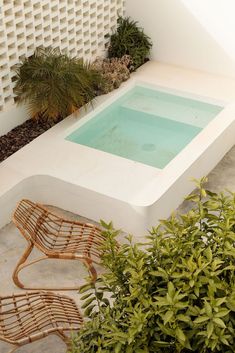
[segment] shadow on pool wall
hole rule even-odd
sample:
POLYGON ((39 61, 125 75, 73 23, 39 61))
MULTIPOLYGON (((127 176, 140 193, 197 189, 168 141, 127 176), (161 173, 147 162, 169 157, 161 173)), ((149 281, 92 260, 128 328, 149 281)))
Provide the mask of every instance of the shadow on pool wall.
POLYGON ((0 198, 0 228, 4 226, 11 221, 11 216, 18 202, 24 198, 47 205, 52 205, 99 222, 101 218, 108 222, 113 221, 116 228, 122 228, 137 235, 142 235, 147 229, 146 216, 145 212, 146 208, 131 205, 124 202, 71 183, 64 181, 52 176, 46 175, 36 175, 24 179, 2 196, 0 198), (114 220, 113 217, 114 212, 116 216, 114 220))

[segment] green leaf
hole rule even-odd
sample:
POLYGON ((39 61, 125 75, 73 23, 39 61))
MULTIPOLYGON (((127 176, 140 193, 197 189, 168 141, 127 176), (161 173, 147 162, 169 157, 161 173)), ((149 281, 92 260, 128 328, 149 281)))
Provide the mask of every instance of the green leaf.
POLYGON ((195 283, 195 282, 192 278, 189 282, 189 285, 192 289, 194 287, 195 283))
POLYGON ((226 309, 220 309, 219 312, 214 315, 215 318, 220 318, 225 316, 229 314, 230 310, 226 309))
POLYGON ((205 311, 208 317, 210 318, 212 315, 212 309, 211 305, 207 302, 205 300, 205 311))
POLYGON ((212 251, 210 247, 206 247, 208 248, 204 251, 206 258, 207 256, 208 261, 211 262, 213 258, 212 251))
POLYGON ((209 320, 210 318, 207 316, 201 316, 197 318, 194 320, 195 325, 196 324, 199 324, 209 320))
POLYGON ((89 306, 85 309, 84 314, 87 318, 88 317, 92 314, 91 313, 96 306, 97 305, 91 305, 89 306))
POLYGON ((184 342, 186 341, 186 337, 183 331, 178 326, 175 331, 177 339, 180 341, 184 342))
POLYGON ((114 349, 114 353, 118 353, 121 352, 122 347, 122 343, 118 342, 117 342, 114 349))
POLYGON ((174 316, 174 312, 172 311, 167 311, 163 317, 164 325, 166 325, 170 320, 171 322, 172 317, 174 316))
POLYGON ((85 295, 80 298, 81 300, 85 300, 91 296, 92 295, 94 294, 91 292, 85 295))
POLYGON ((154 342, 154 346, 159 347, 169 347, 170 345, 170 343, 169 342, 159 341, 154 341, 153 344, 154 342))
POLYGON ((191 321, 189 316, 183 315, 184 314, 180 314, 178 315, 177 316, 177 320, 184 322, 190 322, 191 321))
POLYGON ((171 299, 172 298, 173 299, 175 294, 175 290, 174 285, 172 282, 168 282, 168 293, 171 299))
POLYGON ((199 202, 200 199, 198 195, 193 194, 188 196, 185 198, 186 201, 199 202))
POLYGON ((225 337, 220 337, 221 342, 226 345, 229 346, 230 346, 229 342, 228 341, 225 337))
POLYGON ((110 303, 108 299, 107 298, 103 298, 102 300, 102 304, 103 302, 106 306, 110 306, 110 303))
POLYGON ((224 322, 219 318, 215 318, 217 317, 213 318, 213 322, 218 326, 222 328, 226 328, 226 326, 224 322))
POLYGON ((91 298, 85 301, 81 307, 83 309, 90 305, 95 299, 94 297, 91 298))
POLYGON ((214 326, 212 321, 210 321, 207 325, 207 330, 208 338, 210 338, 214 330, 214 326))
POLYGON ((103 292, 98 292, 97 290, 96 295, 96 297, 100 300, 102 300, 103 296, 103 292))
POLYGON ((92 283, 88 283, 90 284, 86 284, 80 287, 79 292, 80 294, 84 293, 89 290, 94 288, 94 284, 92 283))

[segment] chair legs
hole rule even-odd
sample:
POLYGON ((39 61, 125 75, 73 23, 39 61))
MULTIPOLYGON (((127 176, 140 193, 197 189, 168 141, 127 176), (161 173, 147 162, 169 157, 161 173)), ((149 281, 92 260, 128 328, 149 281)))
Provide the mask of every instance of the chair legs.
POLYGON ((10 349, 9 353, 12 353, 16 351, 19 347, 20 346, 16 346, 11 350, 10 349))
MULTIPOLYGON (((68 350, 71 348, 71 341, 69 337, 68 336, 67 337, 65 333, 61 331, 58 331, 54 333, 63 340, 66 345, 68 350)), ((14 353, 18 348, 19 350, 20 346, 14 346, 13 349, 12 349, 7 353, 14 353)))
POLYGON ((26 267, 25 263, 27 259, 31 253, 33 249, 34 245, 32 243, 28 243, 28 246, 25 251, 21 258, 17 264, 17 265, 13 273, 12 278, 15 284, 20 288, 24 289, 25 287, 19 279, 18 275, 21 270, 25 267, 26 267))
MULTIPOLYGON (((69 287, 47 288, 30 287, 26 286, 20 281, 19 276, 19 272, 25 268, 38 262, 43 260, 50 259, 48 256, 44 256, 32 261, 28 262, 27 261, 27 260, 31 253, 34 247, 34 246, 30 241, 25 251, 18 263, 13 273, 13 274, 12 278, 16 286, 23 289, 30 290, 61 290, 65 291, 70 290, 79 290, 80 286, 69 287)), ((96 280, 97 278, 97 274, 96 270, 93 265, 92 261, 88 259, 85 259, 79 256, 75 256, 74 260, 80 260, 86 267, 91 277, 92 282, 96 280)), ((50 257, 54 259, 58 259, 55 257, 50 257)), ((60 257, 61 260, 64 257, 60 257)))
POLYGON ((71 341, 69 337, 65 335, 65 333, 61 331, 57 331, 57 333, 56 333, 58 337, 59 337, 63 340, 66 345, 68 350, 72 349, 71 348, 71 341))

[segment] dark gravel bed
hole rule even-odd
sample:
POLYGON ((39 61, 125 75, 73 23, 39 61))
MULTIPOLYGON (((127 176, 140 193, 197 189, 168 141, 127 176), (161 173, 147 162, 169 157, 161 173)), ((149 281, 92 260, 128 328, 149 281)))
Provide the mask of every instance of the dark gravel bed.
POLYGON ((39 120, 37 121, 30 119, 18 126, 6 134, 0 137, 0 162, 4 160, 17 151, 27 144, 46 131, 57 123, 62 120, 54 122, 53 121, 39 120))

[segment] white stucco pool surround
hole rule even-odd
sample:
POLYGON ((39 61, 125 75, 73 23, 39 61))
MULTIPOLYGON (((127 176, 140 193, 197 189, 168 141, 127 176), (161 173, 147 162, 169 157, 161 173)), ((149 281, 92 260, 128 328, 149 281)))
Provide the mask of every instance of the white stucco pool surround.
POLYGON ((173 210, 182 202, 184 197, 194 188, 191 178, 198 178, 208 174, 234 144, 235 138, 235 80, 223 77, 163 64, 151 61, 142 66, 121 88, 109 94, 98 98, 95 104, 95 110, 84 112, 78 116, 72 115, 33 141, 0 164, 0 228, 10 221, 12 211, 17 201, 24 197, 43 203, 54 205, 97 221, 101 219, 108 221, 112 220, 116 228, 121 228, 138 236, 145 234, 150 227, 157 224, 158 219, 168 217, 173 210), (162 170, 65 140, 69 134, 83 124, 136 84, 145 84, 167 92, 210 103, 225 106, 222 111, 162 170))

